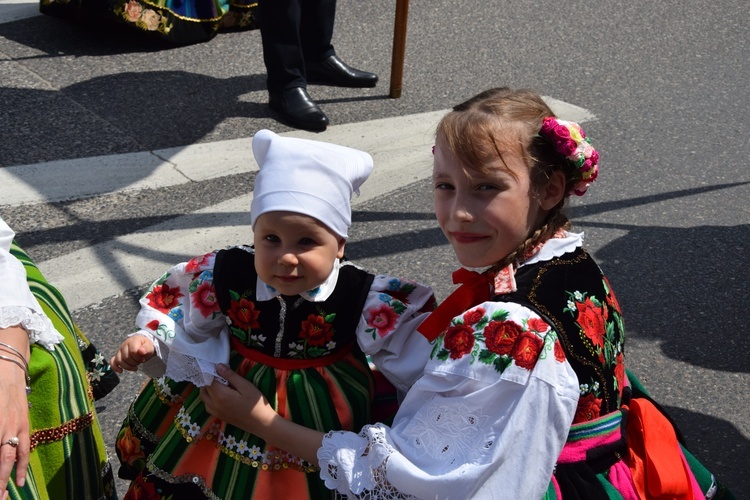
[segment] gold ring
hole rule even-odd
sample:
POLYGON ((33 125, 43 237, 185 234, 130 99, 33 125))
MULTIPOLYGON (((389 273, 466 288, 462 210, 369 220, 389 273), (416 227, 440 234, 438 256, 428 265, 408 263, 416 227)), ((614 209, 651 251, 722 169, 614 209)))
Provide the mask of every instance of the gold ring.
POLYGON ((7 444, 15 448, 18 446, 19 442, 19 438, 17 437, 10 437, 6 442, 2 443, 3 445, 7 444))

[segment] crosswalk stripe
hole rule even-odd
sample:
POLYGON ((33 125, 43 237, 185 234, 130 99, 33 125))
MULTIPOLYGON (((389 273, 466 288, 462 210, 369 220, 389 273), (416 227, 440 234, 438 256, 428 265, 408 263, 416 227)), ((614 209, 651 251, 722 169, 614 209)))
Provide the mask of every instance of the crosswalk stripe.
MULTIPOLYGON (((39 263, 46 276, 62 291, 72 310, 94 305, 134 287, 143 285, 155 279, 170 266, 212 249, 250 241, 252 236, 249 221, 250 193, 243 195, 151 227, 39 263)), ((116 191, 161 187, 257 170, 251 151, 251 139, 245 138, 162 150, 13 167, 0 170, 0 185, 13 186, 5 191, 13 194, 1 204, 14 205, 71 199, 116 191)), ((355 206, 431 175, 431 148, 436 124, 446 111, 433 112, 333 126, 319 135, 296 130, 282 135, 327 141, 367 151, 373 156, 376 168, 361 190, 361 195, 352 201, 355 206)), ((580 122, 595 119, 587 110, 552 99, 546 99, 557 115, 563 118, 580 122)))

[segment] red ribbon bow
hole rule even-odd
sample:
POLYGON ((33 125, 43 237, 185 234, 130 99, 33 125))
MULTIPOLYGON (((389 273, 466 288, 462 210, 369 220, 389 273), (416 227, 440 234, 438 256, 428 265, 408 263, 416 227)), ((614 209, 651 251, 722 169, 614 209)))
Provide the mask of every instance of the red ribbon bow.
POLYGON ((494 277, 492 273, 478 273, 461 267, 452 274, 453 284, 463 284, 444 300, 417 329, 424 336, 431 342, 448 328, 452 319, 466 311, 472 307, 490 299, 492 286, 494 282, 494 277))

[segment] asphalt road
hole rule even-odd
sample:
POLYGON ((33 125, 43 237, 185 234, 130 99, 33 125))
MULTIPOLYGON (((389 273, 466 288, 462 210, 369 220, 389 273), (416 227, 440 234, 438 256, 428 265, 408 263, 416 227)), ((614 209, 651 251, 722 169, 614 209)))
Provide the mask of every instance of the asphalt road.
MULTIPOLYGON (((491 86, 528 87, 592 113, 584 128, 602 155, 600 181, 568 210, 576 229, 585 232, 587 245, 611 280, 625 313, 627 363, 676 419, 691 449, 742 499, 750 489, 750 361, 747 329, 750 237, 750 118, 750 12, 745 1, 571 2, 411 0, 402 98, 387 98, 395 2, 340 0, 334 42, 341 57, 354 65, 381 74, 381 84, 366 90, 313 86, 309 89, 334 124, 320 139, 364 140, 412 130, 426 113, 441 111, 491 86)), ((18 239, 44 270, 66 279, 60 263, 71 262, 71 274, 99 268, 107 259, 89 260, 87 250, 101 257, 110 244, 140 233, 160 250, 177 220, 189 240, 211 239, 211 227, 223 225, 236 242, 247 242, 245 200, 253 181, 246 141, 260 128, 291 133, 266 106, 265 79, 258 32, 225 33, 203 44, 173 48, 110 26, 71 23, 44 16, 5 18, 0 27, 0 213, 18 233, 18 239), (158 184, 164 152, 189 154, 194 171, 211 170, 225 150, 229 158, 227 172, 158 184), (120 161, 124 157, 140 182, 122 174, 120 161), (32 188, 36 198, 19 198, 22 186, 32 188), (91 165, 91 178, 80 177, 81 165, 91 165), (100 183, 108 189, 88 192, 83 187, 100 183)), ((429 183, 421 169, 404 168, 391 174, 392 183, 356 206, 347 255, 372 269, 407 275, 434 286, 440 298, 450 293, 449 274, 457 265, 434 220, 429 183)), ((148 281, 139 277, 118 281, 120 291, 73 310, 80 327, 103 351, 111 353, 133 326, 137 297, 148 281)), ((98 407, 109 444, 142 377, 129 375, 98 407)), ((121 251, 167 268, 181 252, 154 250, 145 243, 121 251)), ((420 132, 425 151, 404 164, 429 162, 428 136, 420 132)), ((390 143, 384 139, 371 144, 387 160, 390 143)), ((0 0, 0 18, 21 4, 0 0)), ((141 276, 127 267, 116 276, 141 276)))

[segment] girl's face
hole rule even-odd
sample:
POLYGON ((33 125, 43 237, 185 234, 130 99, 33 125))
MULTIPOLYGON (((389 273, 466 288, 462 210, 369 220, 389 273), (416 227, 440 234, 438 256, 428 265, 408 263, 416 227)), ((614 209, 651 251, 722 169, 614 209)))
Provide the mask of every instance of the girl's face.
POLYGON ((263 282, 273 287, 284 295, 296 295, 315 288, 323 283, 332 271, 335 259, 343 257, 345 241, 334 233, 326 226, 315 218, 292 212, 275 211, 262 214, 257 218, 254 230, 255 260, 256 271, 263 282))
POLYGON ((451 244, 462 266, 478 268, 490 266, 500 261, 517 248, 544 219, 546 212, 541 209, 536 197, 532 198, 529 171, 520 155, 508 153, 504 155, 505 164, 514 174, 509 173, 498 157, 496 165, 488 165, 489 169, 487 174, 468 168, 469 175, 465 174, 462 164, 439 136, 434 153, 433 179, 435 212, 441 228, 451 244))

